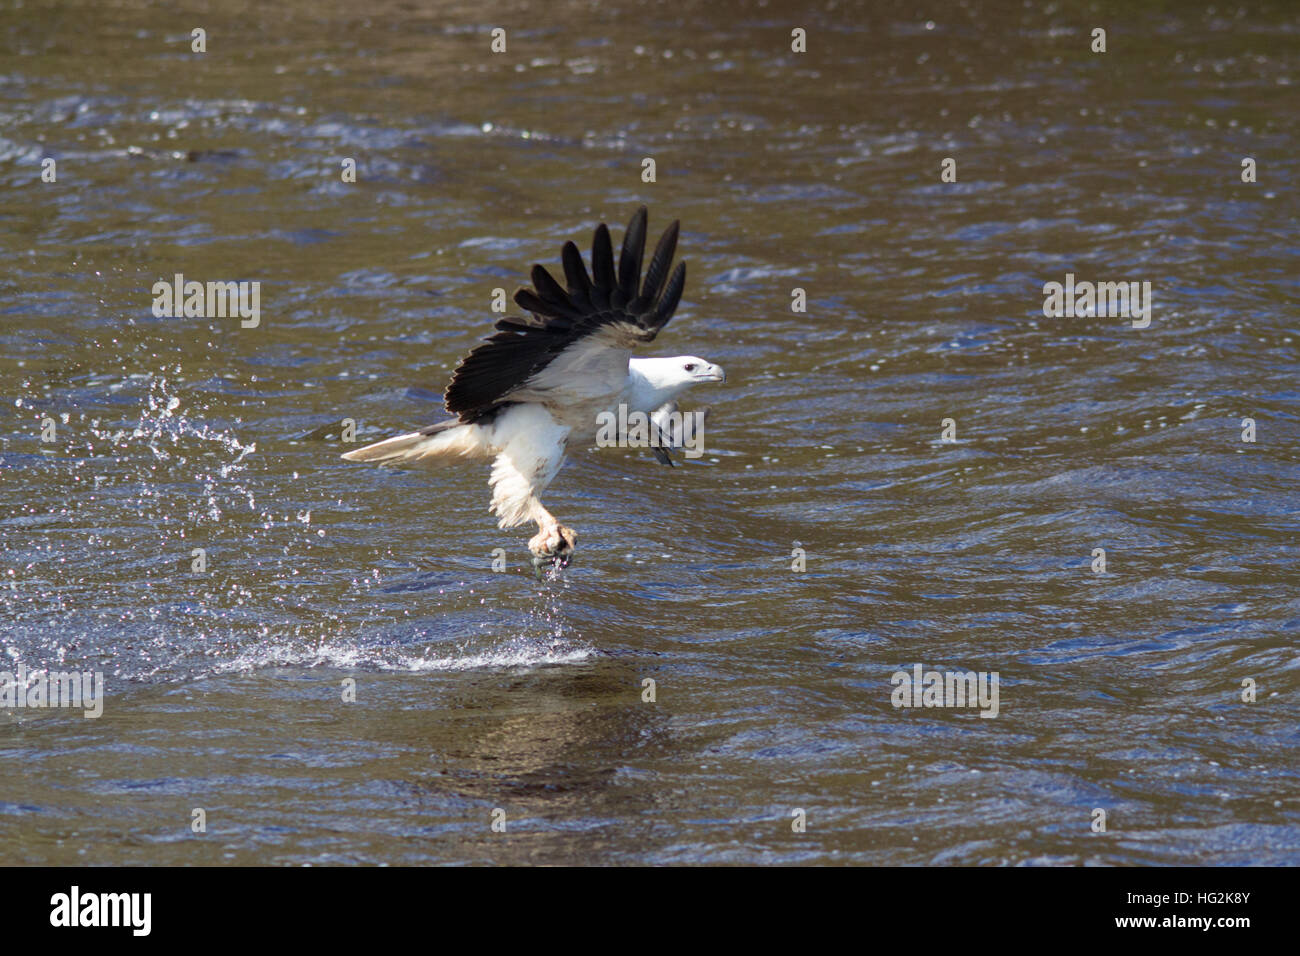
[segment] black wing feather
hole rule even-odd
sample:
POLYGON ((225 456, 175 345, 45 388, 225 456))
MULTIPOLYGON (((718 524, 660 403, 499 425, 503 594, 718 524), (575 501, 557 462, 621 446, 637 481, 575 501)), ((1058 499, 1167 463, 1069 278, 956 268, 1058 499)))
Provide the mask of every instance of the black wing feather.
POLYGON ((635 301, 639 308, 645 308, 658 299, 668 274, 675 251, 680 226, 675 220, 665 231, 658 243, 650 262, 640 296, 635 301))
POLYGON ((686 263, 680 262, 672 274, 667 286, 654 310, 652 318, 648 319, 648 323, 655 333, 669 321, 678 306, 685 285, 686 263))
POLYGON ((562 250, 562 260, 570 295, 577 304, 589 303, 589 299, 592 283, 577 247, 572 241, 567 241, 562 250))
POLYGON ((545 314, 569 320, 580 318, 583 312, 570 300, 569 296, 544 267, 536 265, 532 268, 531 277, 538 296, 545 307, 545 314))
POLYGON ((595 286, 608 292, 614 288, 617 282, 614 270, 612 244, 607 226, 602 222, 594 232, 592 250, 592 273, 595 286))
POLYGON ((544 267, 535 264, 531 273, 533 288, 520 288, 514 299, 530 315, 505 318, 496 323, 497 332, 473 349, 458 365, 444 396, 446 407, 462 421, 478 421, 509 400, 509 395, 577 340, 602 330, 611 329, 627 347, 652 341, 676 310, 685 286, 685 263, 680 263, 669 273, 679 234, 679 224, 674 220, 658 241, 643 283, 641 277, 647 233, 647 211, 643 205, 633 214, 623 238, 616 272, 611 235, 603 222, 594 231, 590 276, 574 243, 566 241, 561 256, 567 289, 563 288, 544 267))
POLYGON ((634 214, 624 235, 619 262, 619 289, 626 303, 637 299, 639 289, 646 237, 647 219, 647 210, 643 205, 634 214))

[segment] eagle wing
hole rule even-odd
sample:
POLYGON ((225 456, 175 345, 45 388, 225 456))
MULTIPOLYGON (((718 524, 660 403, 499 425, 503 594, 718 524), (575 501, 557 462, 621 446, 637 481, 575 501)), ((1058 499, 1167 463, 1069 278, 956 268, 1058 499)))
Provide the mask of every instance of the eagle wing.
POLYGON ((627 360, 633 347, 652 341, 677 309, 685 283, 685 262, 670 270, 680 227, 674 220, 659 240, 642 281, 642 269, 647 233, 647 210, 643 205, 634 213, 625 232, 616 269, 609 230, 602 222, 593 236, 590 276, 576 246, 570 240, 561 249, 566 290, 541 265, 532 266, 532 288, 519 288, 514 301, 531 315, 497 321, 497 332, 471 351, 459 364, 444 395, 446 408, 463 422, 475 422, 510 401, 542 401, 561 392, 555 383, 565 381, 563 392, 576 397, 584 393, 617 392, 627 375, 627 360))

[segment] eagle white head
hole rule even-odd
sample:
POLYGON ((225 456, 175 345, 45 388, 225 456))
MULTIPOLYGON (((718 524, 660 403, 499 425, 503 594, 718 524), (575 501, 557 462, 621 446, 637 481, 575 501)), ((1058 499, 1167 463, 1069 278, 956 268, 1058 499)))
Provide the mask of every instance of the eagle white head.
POLYGON ((694 384, 710 382, 726 382, 725 371, 719 366, 696 356, 676 356, 657 358, 633 358, 629 360, 630 375, 642 377, 656 392, 667 393, 663 400, 667 401, 694 384))

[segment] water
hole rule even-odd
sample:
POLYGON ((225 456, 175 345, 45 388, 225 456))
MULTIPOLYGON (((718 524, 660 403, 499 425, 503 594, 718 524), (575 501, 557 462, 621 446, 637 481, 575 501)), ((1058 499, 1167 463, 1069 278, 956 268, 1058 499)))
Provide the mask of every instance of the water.
POLYGON ((64 710, 0 710, 0 861, 59 863, 1299 863, 1297 539, 1297 24, 1289 4, 1087 7, 968 1, 922 15, 910 3, 836 4, 793 16, 779 3, 478 5, 375 2, 260 5, 164 18, 143 4, 13 5, 0 13, 0 628, 5 668, 103 671, 109 696, 97 721, 64 710), (644 452, 607 450, 574 458, 544 499, 581 537, 576 563, 556 582, 531 579, 523 529, 501 533, 487 514, 486 471, 388 472, 340 461, 339 421, 354 418, 364 441, 437 419, 449 369, 489 328, 492 288, 515 286, 602 220, 621 227, 643 201, 654 232, 680 217, 688 292, 654 354, 699 354, 727 368, 728 384, 697 389, 688 405, 711 405, 704 457, 669 472, 644 452), (152 317, 152 283, 174 275, 262 282, 262 323, 152 317), (914 666, 1000 674, 1000 713, 892 707, 890 675, 914 666), (1152 283, 1151 327, 1114 317, 1044 318, 1042 286, 1066 276, 1152 283), (190 22, 208 29, 208 53, 189 53, 190 22), (1109 26, 1108 53, 1088 52, 1094 25, 1109 26), (507 53, 488 53, 492 26, 508 28, 507 53), (808 54, 789 52, 791 26, 808 30, 808 54), (44 156, 57 158, 57 184, 39 182, 44 156), (1257 159, 1258 183, 1241 183, 1241 158, 1257 159), (938 181, 942 158, 957 160, 957 183, 938 181), (357 159, 358 183, 339 182, 345 157, 357 159), (793 288, 807 290, 807 314, 790 311, 793 288))

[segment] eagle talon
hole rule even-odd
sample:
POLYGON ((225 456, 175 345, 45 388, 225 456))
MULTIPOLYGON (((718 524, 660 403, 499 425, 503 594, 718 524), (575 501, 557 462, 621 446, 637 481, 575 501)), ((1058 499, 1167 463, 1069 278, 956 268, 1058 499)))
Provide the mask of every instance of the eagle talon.
POLYGON ((534 555, 531 560, 535 577, 540 581, 545 580, 548 573, 557 572, 567 567, 570 562, 570 558, 564 558, 554 555, 550 556, 534 555))
POLYGON ((528 543, 533 556, 532 562, 537 578, 542 579, 545 570, 558 570, 567 567, 571 561, 576 547, 576 532, 561 525, 556 524, 541 531, 528 543))

